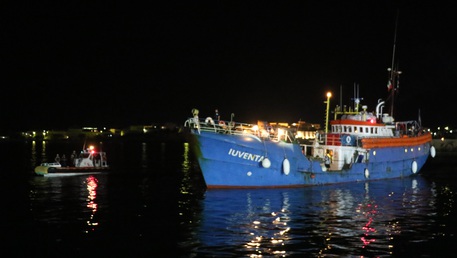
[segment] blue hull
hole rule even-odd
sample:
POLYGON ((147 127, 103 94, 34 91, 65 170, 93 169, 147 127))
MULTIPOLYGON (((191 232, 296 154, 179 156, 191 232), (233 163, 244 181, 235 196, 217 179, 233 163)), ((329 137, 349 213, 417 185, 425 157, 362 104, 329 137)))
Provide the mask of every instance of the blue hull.
POLYGON ((326 170, 323 160, 304 155, 300 144, 263 140, 253 135, 237 135, 208 132, 193 132, 195 150, 204 179, 208 188, 232 188, 279 187, 298 187, 340 183, 404 177, 418 173, 425 163, 430 153, 430 142, 411 146, 374 148, 366 150, 366 156, 363 160, 356 157, 341 168, 336 170, 326 170), (266 166, 261 162, 265 159, 269 159, 271 166, 266 166), (283 164, 286 158, 289 164, 283 164))

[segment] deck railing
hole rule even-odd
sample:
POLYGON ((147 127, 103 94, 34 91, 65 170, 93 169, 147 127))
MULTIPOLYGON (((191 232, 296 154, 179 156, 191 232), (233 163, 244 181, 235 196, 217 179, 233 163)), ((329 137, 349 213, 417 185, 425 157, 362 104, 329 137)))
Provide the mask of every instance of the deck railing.
POLYGON ((241 123, 233 121, 218 120, 214 120, 209 118, 204 119, 196 117, 187 119, 184 126, 192 129, 197 131, 198 133, 203 132, 209 132, 225 134, 238 135, 252 135, 264 140, 281 141, 290 142, 294 142, 294 135, 286 128, 274 127, 270 127, 266 128, 257 124, 241 123))

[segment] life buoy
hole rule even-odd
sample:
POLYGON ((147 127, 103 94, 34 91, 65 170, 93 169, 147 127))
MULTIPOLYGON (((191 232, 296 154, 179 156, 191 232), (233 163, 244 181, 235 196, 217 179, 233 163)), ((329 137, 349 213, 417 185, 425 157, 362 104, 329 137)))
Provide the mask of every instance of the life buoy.
POLYGON ((347 135, 345 139, 346 143, 346 144, 350 144, 351 142, 351 136, 347 135))
POLYGON ((207 124, 214 125, 214 121, 211 117, 207 117, 205 120, 206 125, 207 124))
POLYGON ((341 143, 341 145, 348 146, 354 145, 354 140, 353 136, 346 134, 341 134, 339 137, 339 139, 341 143))
POLYGON ((226 126, 225 122, 223 121, 219 121, 218 125, 219 124, 221 126, 226 126))

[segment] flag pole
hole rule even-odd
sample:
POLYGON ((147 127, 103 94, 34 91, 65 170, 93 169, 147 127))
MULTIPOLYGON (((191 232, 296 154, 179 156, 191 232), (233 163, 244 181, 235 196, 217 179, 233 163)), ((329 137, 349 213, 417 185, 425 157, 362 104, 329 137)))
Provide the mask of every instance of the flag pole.
POLYGON ((394 113, 394 104, 395 92, 397 89, 396 75, 398 74, 395 67, 394 68, 396 46, 397 34, 399 12, 399 11, 397 8, 397 15, 395 25, 395 29, 393 47, 392 61, 391 68, 387 69, 390 71, 390 76, 389 80, 388 89, 390 89, 391 106, 390 111, 391 112, 390 116, 393 117, 394 113))

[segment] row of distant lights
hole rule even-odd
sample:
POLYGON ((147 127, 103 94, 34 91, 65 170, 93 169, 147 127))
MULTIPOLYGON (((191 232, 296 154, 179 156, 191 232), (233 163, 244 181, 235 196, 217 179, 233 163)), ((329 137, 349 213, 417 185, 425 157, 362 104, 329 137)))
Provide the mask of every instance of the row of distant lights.
MULTIPOLYGON (((449 126, 445 126, 447 127, 444 127, 444 130, 449 133, 452 134, 453 132, 453 130, 448 128, 450 127, 449 126)), ((437 132, 433 132, 433 136, 436 136, 437 134, 437 132)), ((439 127, 438 126, 437 131, 440 131, 441 129, 441 127, 439 127)), ((444 137, 442 137, 441 140, 444 141, 444 137)))
MULTIPOLYGON (((86 131, 95 132, 104 133, 102 132, 107 130, 105 126, 102 130, 97 129, 99 128, 91 127, 83 127, 82 129, 86 131)), ((34 130, 31 135, 28 132, 22 133, 26 136, 35 136, 37 134, 34 130)), ((43 130, 42 135, 45 136, 50 131, 43 130)), ((145 128, 143 130, 144 133, 147 133, 149 130, 145 128)), ((164 126, 160 126, 160 129, 166 129, 166 127, 164 126)), ((154 126, 153 129, 157 129, 158 126, 154 126)))
MULTIPOLYGON (((31 133, 27 132, 23 132, 22 135, 26 137, 35 137, 37 134, 37 132, 33 131, 31 133)), ((88 130, 92 132, 97 132, 98 130, 97 128, 87 127, 83 127, 83 130, 88 130)), ((43 130, 41 134, 44 136, 45 136, 50 132, 47 130, 43 130)), ((99 131, 99 133, 103 133, 103 130, 107 130, 106 129, 105 127, 104 129, 99 131)), ((69 138, 69 136, 65 136, 65 138, 69 138)), ((7 138, 4 136, 2 136, 2 138, 7 138)), ((112 137, 111 133, 109 136, 112 137)))
MULTIPOLYGON (((453 130, 448 128, 450 127, 448 126, 444 127, 445 132, 446 131, 449 131, 449 133, 453 133, 453 130)), ((438 127, 437 130, 440 131, 441 129, 441 127, 438 127)))

